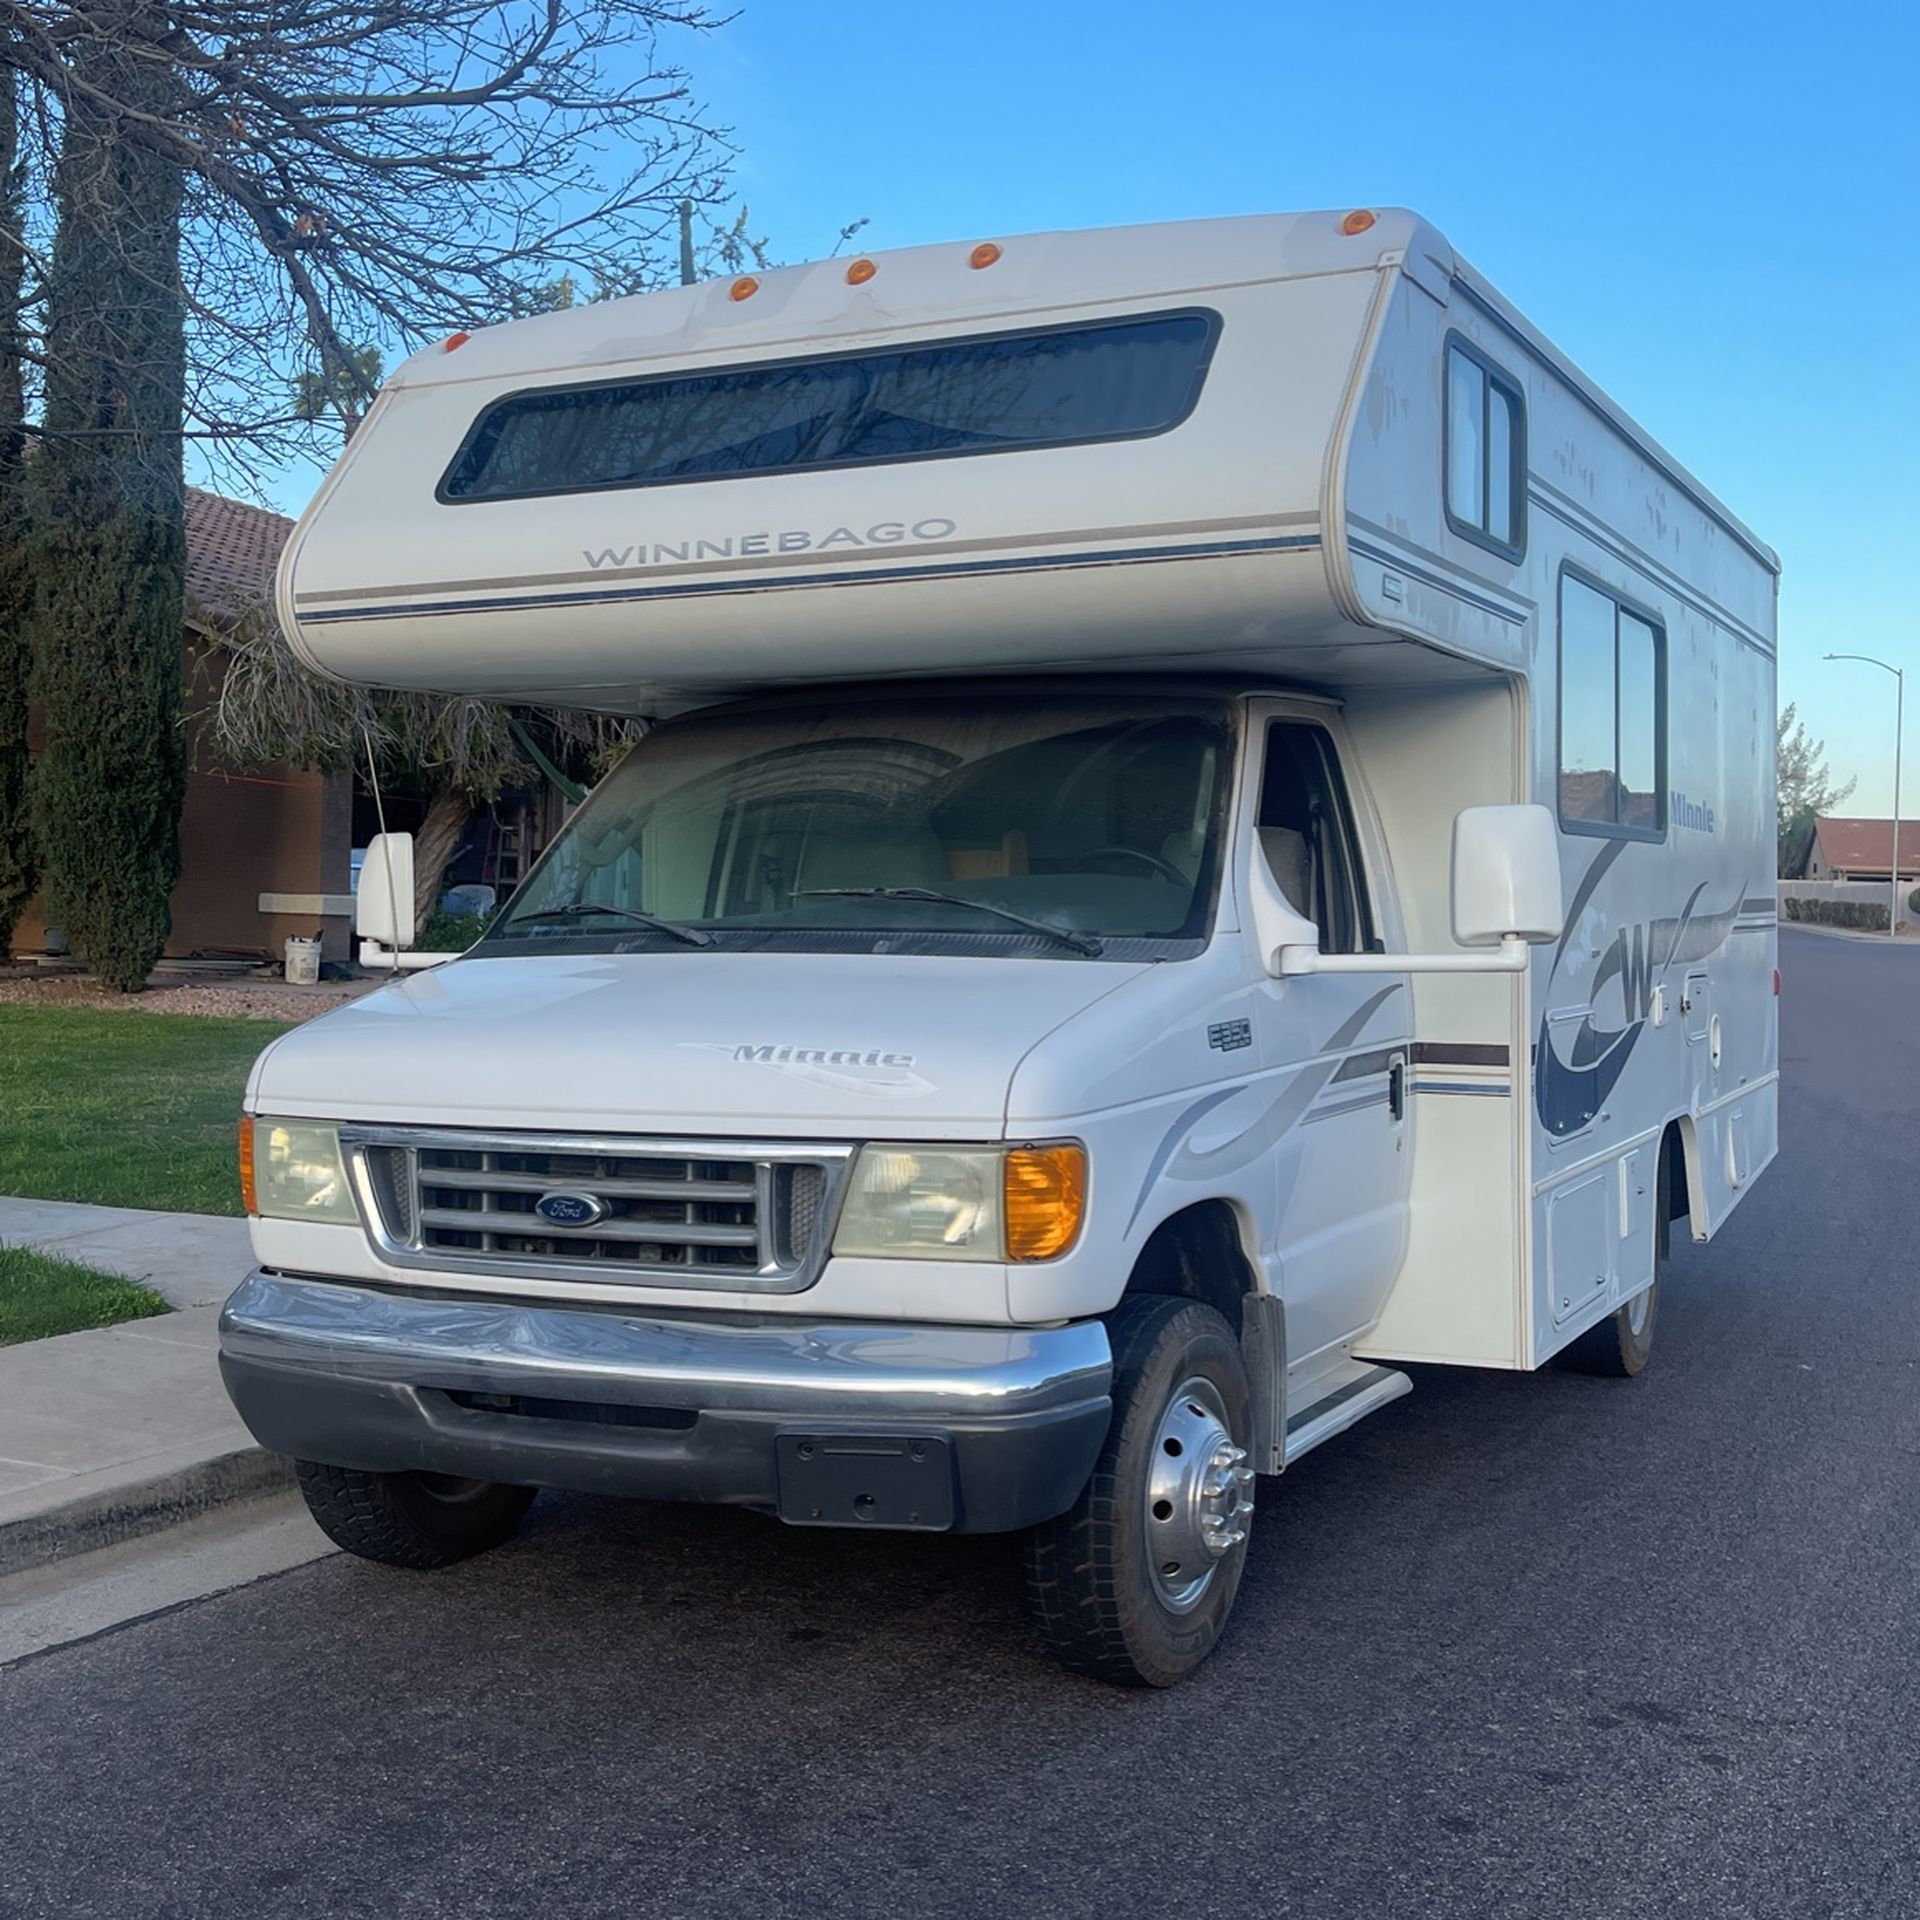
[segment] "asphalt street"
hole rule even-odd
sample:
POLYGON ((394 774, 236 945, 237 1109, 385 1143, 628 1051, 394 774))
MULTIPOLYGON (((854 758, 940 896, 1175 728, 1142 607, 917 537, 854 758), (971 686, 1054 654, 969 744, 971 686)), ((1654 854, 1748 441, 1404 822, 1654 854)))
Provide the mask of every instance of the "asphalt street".
POLYGON ((1783 932, 1784 1154, 1711 1249, 1677 1245, 1651 1369, 1635 1382, 1419 1370, 1416 1392, 1268 1486, 1232 1636, 1194 1682, 1165 1694, 1119 1693, 1057 1671, 1028 1632, 1009 1543, 811 1534, 732 1514, 545 1498, 510 1548, 442 1575, 402 1575, 335 1556, 24 1660, 0 1672, 0 1915, 23 1916, 1070 1915, 1920 1915, 1920 1308, 1913 1243, 1920 1226, 1920 951, 1783 932))

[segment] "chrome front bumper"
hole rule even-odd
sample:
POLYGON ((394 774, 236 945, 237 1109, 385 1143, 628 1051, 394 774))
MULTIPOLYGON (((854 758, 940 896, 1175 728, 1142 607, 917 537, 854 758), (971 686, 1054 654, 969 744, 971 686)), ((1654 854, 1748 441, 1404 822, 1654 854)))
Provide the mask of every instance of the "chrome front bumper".
POLYGON ((222 1376, 242 1417, 261 1444, 302 1459, 378 1471, 424 1470, 534 1486, 756 1506, 799 1523, 1002 1532, 1063 1512, 1083 1487, 1109 1425, 1111 1361, 1105 1329, 1097 1320, 1044 1329, 810 1323, 779 1315, 682 1316, 393 1293, 340 1282, 256 1271, 230 1298, 220 1318, 222 1376))

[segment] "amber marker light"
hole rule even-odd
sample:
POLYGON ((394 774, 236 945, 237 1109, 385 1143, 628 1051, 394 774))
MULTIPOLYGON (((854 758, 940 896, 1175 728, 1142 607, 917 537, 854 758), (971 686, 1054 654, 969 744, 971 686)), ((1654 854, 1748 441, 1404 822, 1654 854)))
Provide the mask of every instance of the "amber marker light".
POLYGON ((1003 1208, 1007 1259, 1018 1262, 1047 1260, 1067 1251, 1077 1237, 1085 1209, 1088 1165, 1084 1149, 1076 1145, 1019 1148, 1007 1152, 1004 1163, 1003 1208))
POLYGON ((254 1118, 250 1115, 242 1115, 238 1130, 238 1161, 243 1210, 249 1216, 258 1214, 256 1183, 254 1140, 254 1118))
POLYGON ((969 255, 969 266, 976 270, 988 268, 1001 259, 1003 250, 997 243, 987 242, 976 246, 969 255))
POLYGON ((729 298, 736 302, 743 301, 751 297, 758 289, 761 282, 753 275, 744 275, 734 281, 729 290, 729 298))
POLYGON ((453 333, 443 342, 443 351, 450 353, 467 343, 471 336, 468 331, 462 330, 453 333))
POLYGON ((868 257, 855 260, 847 266, 845 277, 848 285, 862 285, 874 278, 877 272, 876 263, 868 257))
POLYGON ((1341 223, 1341 231, 1348 236, 1357 236, 1372 228, 1376 224, 1377 216, 1371 210, 1357 209, 1347 214, 1341 223))

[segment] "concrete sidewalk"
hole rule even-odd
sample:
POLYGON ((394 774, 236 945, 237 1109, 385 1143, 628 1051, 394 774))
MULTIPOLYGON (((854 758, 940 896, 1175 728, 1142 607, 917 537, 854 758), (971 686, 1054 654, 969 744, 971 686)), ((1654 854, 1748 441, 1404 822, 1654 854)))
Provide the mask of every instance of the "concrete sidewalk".
POLYGON ((220 1303, 244 1277, 251 1263, 248 1230, 242 1219, 0 1197, 0 1244, 26 1246, 139 1281, 161 1294, 176 1309, 220 1303))
POLYGON ((223 1505, 290 1484, 290 1464, 257 1448, 228 1403, 216 1369, 218 1304, 245 1274, 249 1259, 244 1221, 0 1199, 0 1237, 141 1279, 175 1301, 202 1302, 156 1318, 0 1348, 0 1576, 150 1533, 223 1505))

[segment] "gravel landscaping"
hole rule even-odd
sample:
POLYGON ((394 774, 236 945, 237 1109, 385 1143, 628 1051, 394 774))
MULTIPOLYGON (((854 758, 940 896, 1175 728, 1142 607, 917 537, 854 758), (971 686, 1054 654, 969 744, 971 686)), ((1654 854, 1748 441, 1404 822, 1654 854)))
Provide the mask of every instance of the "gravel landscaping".
POLYGON ((16 974, 0 976, 0 1004, 53 1008, 75 1008, 300 1023, 374 989, 381 981, 343 981, 297 987, 273 980, 197 980, 157 979, 139 994, 121 995, 80 974, 41 978, 16 974))

